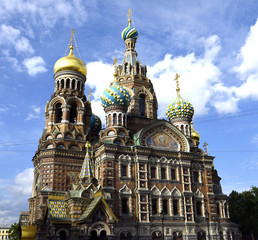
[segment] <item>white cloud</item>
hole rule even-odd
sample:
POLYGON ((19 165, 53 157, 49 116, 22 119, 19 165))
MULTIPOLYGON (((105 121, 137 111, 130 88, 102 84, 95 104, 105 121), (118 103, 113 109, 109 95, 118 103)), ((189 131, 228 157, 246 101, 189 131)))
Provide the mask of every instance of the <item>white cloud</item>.
POLYGON ((28 204, 27 199, 31 196, 33 177, 33 168, 29 168, 20 173, 16 176, 14 180, 0 179, 0 222, 4 222, 10 224, 14 222, 18 222, 19 215, 22 210, 28 209, 28 204))
POLYGON ((27 69, 29 75, 34 76, 38 74, 39 73, 43 73, 47 71, 46 67, 45 66, 45 62, 40 56, 37 56, 33 57, 24 59, 23 63, 24 65, 27 69))
POLYGON ((30 44, 29 40, 21 35, 21 31, 9 25, 3 24, 0 27, 0 33, 1 31, 0 40, 0 45, 10 46, 15 49, 17 53, 33 54, 34 52, 34 50, 30 44))
POLYGON ((37 105, 33 105, 29 107, 32 109, 32 112, 30 112, 25 120, 26 121, 33 119, 36 119, 40 117, 40 111, 41 113, 40 107, 36 106, 37 105))
POLYGON ((258 43, 257 45, 258 39, 258 18, 256 22, 252 27, 251 25, 250 31, 246 39, 245 45, 241 48, 238 58, 241 59, 241 63, 240 66, 234 68, 235 71, 242 74, 253 71, 257 72, 258 60, 258 55, 256 54, 258 51, 258 43))

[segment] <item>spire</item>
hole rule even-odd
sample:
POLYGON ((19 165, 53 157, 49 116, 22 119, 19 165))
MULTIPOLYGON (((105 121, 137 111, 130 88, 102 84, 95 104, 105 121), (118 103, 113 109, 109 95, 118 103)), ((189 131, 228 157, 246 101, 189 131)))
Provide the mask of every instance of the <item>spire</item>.
POLYGON ((117 65, 116 67, 117 63, 117 59, 118 60, 115 56, 113 65, 114 67, 114 81, 117 81, 117 75, 118 77, 117 69, 117 65))
POLYGON ((177 86, 176 90, 177 92, 177 96, 180 96, 180 91, 179 84, 179 80, 178 80, 180 76, 177 72, 174 80, 175 81, 176 81, 177 86))
POLYGON ((91 146, 91 145, 89 141, 87 141, 85 146, 86 148, 86 153, 85 157, 80 174, 79 176, 81 180, 85 180, 83 179, 87 180, 84 182, 89 183, 90 183, 90 182, 93 177, 93 175, 91 165, 91 158, 89 154, 89 149, 91 146))

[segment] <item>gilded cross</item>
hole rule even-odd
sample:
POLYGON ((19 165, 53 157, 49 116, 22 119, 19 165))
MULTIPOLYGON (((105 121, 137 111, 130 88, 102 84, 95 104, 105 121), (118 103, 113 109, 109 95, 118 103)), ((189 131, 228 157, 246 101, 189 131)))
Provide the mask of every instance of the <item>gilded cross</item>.
POLYGON ((118 60, 115 56, 113 66, 116 66, 117 60, 118 60))
POLYGON ((74 33, 74 29, 72 29, 71 37, 70 42, 71 40, 71 46, 73 46, 73 39, 74 33))
POLYGON ((129 10, 127 14, 128 18, 129 27, 131 27, 131 14, 132 10, 130 7, 129 10))
POLYGON ((205 155, 208 155, 208 145, 206 141, 205 141, 203 146, 205 151, 205 155))
POLYGON ((176 80, 177 87, 176 89, 178 96, 180 91, 179 84, 179 80, 178 80, 180 76, 177 72, 174 80, 175 82, 176 80))
POLYGON ((90 102, 91 95, 91 88, 89 88, 88 100, 90 104, 91 100, 90 102))

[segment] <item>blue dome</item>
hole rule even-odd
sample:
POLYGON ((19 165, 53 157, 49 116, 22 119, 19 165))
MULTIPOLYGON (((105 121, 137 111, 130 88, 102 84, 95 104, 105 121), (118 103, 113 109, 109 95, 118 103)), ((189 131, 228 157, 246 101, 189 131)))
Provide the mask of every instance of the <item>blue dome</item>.
POLYGON ((100 118, 96 115, 94 114, 93 114, 92 113, 90 127, 91 127, 91 131, 93 132, 97 132, 98 133, 101 129, 101 125, 102 127, 101 122, 100 118))
POLYGON ((128 91, 122 86, 115 82, 110 86, 111 87, 106 89, 101 97, 102 105, 105 108, 112 105, 118 105, 126 107, 128 107, 130 103, 130 95, 128 91))

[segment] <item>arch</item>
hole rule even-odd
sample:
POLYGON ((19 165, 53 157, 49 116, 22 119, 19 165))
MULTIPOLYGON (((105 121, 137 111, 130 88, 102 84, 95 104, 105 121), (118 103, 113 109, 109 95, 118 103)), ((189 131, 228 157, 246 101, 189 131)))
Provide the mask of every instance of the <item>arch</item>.
POLYGON ((125 183, 124 185, 119 191, 120 194, 127 195, 131 195, 132 193, 131 189, 129 188, 128 187, 125 183))
POLYGON ((71 150, 74 150, 79 151, 80 149, 78 145, 73 144, 69 146, 70 151, 71 150))
POLYGON ((115 113, 113 113, 113 125, 117 125, 117 114, 115 113))
POLYGON ((72 133, 69 132, 65 134, 65 139, 74 139, 74 137, 72 133))
POLYGON ((57 132, 55 136, 55 139, 62 139, 63 137, 62 133, 58 132, 57 132))
POLYGON ((69 118, 69 122, 72 123, 76 123, 77 121, 77 105, 74 101, 71 105, 70 109, 69 118))
POLYGON ((64 79, 61 79, 61 89, 64 89, 64 79))
POLYGON ((49 140, 54 138, 53 137, 51 134, 47 134, 45 137, 45 140, 49 140))
POLYGON ((204 231, 199 231, 197 234, 197 240, 206 240, 206 232, 204 231))
POLYGON ((57 149, 65 149, 65 146, 63 144, 59 144, 58 146, 57 144, 57 149))
POLYGON ((174 187, 174 188, 171 192, 172 197, 180 198, 181 197, 181 193, 177 187, 174 187))
POLYGON ((83 140, 83 136, 80 134, 79 133, 76 137, 77 140, 83 140))
POLYGON ((167 187, 165 185, 161 191, 161 195, 164 196, 170 196, 171 194, 171 193, 167 187))
POLYGON ((56 90, 59 90, 59 81, 56 82, 57 86, 56 84, 56 90))
POLYGON ((69 233, 68 229, 62 228, 60 229, 56 232, 56 236, 59 237, 60 240, 62 239, 63 240, 68 239, 69 235, 69 233), (61 236, 64 237, 66 238, 61 238, 61 236))
POLYGON ((136 74, 139 74, 140 73, 140 69, 139 62, 136 62, 136 74))
POLYGON ((70 105, 73 103, 76 103, 79 108, 84 107, 84 105, 83 101, 79 98, 75 96, 76 97, 72 97, 68 99, 67 104, 70 105))
POLYGON ((152 195, 159 196, 161 195, 160 191, 156 186, 155 184, 151 189, 151 191, 150 191, 152 195))
POLYGON ((63 97, 59 96, 58 96, 54 98, 49 102, 49 108, 54 107, 56 107, 54 106, 58 103, 61 103, 62 105, 66 105, 66 101, 63 97))
POLYGON ((52 143, 46 145, 46 149, 51 149, 55 148, 54 144, 52 143))

